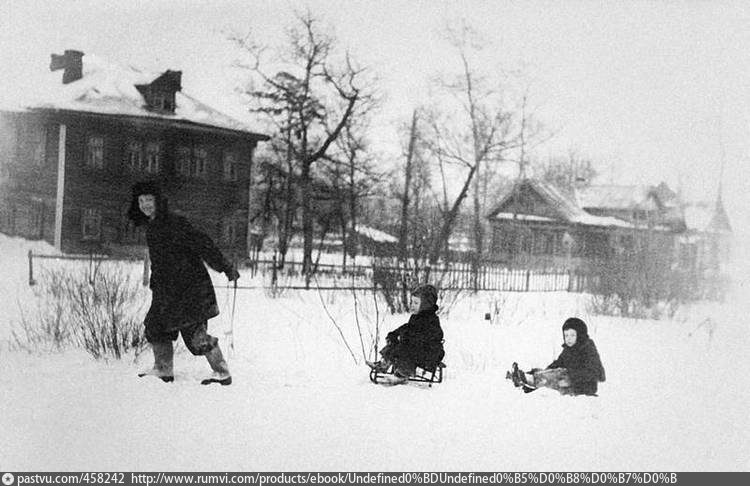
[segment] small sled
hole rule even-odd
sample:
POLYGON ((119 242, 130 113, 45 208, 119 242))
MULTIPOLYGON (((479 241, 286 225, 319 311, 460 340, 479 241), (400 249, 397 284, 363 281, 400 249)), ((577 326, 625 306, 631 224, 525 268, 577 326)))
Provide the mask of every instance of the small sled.
POLYGON ((506 372, 506 379, 513 381, 514 386, 522 388, 526 394, 542 387, 553 389, 564 395, 571 394, 571 384, 567 369, 563 368, 558 368, 543 370, 534 370, 527 372, 533 376, 533 381, 529 381, 526 377, 526 373, 518 368, 518 364, 514 362, 510 371, 506 372))
MULTIPOLYGON (((414 374, 408 377, 408 381, 426 383, 431 387, 433 383, 442 383, 443 379, 443 370, 447 365, 441 361, 431 367, 426 365, 423 367, 417 366, 414 374)), ((391 384, 396 378, 394 371, 394 365, 392 364, 384 371, 371 366, 370 379, 374 384, 391 384)))

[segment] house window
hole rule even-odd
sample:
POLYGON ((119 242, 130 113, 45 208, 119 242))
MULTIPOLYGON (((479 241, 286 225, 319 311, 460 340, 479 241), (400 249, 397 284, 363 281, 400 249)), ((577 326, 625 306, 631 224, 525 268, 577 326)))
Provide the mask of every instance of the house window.
POLYGON ((532 249, 532 253, 537 255, 542 253, 543 249, 543 233, 537 231, 531 230, 532 243, 531 241, 532 249))
POLYGON ((233 247, 241 243, 241 239, 243 232, 243 225, 241 221, 235 220, 226 220, 223 225, 222 235, 225 246, 233 247))
POLYGON ((223 177, 225 181, 237 181, 237 157, 235 153, 231 152, 225 151, 223 155, 223 177))
POLYGON ((182 146, 178 148, 177 155, 177 160, 176 169, 179 174, 186 177, 190 177, 191 173, 191 148, 182 146))
POLYGON ((45 125, 38 121, 36 122, 30 122, 26 127, 25 138, 28 144, 32 162, 36 165, 42 165, 45 160, 46 151, 47 131, 45 125))
POLYGON ((548 232, 542 233, 543 243, 542 253, 546 255, 555 255, 555 237, 554 233, 548 232))
POLYGON ((101 239, 101 231, 102 217, 100 209, 92 208, 85 208, 82 213, 82 240, 97 240, 101 239))
POLYGON ((126 163, 128 168, 133 171, 137 171, 141 170, 142 164, 142 143, 138 141, 130 141, 126 148, 126 163))
POLYGON ((516 251, 516 232, 513 230, 507 229, 502 233, 501 240, 501 247, 503 252, 510 254, 514 254, 516 251))
POLYGON ((97 136, 90 136, 87 141, 86 154, 86 165, 93 168, 103 168, 104 158, 104 141, 103 137, 97 136))
POLYGON ((44 201, 38 198, 32 198, 30 210, 31 210, 30 218, 31 232, 30 236, 41 239, 45 235, 43 234, 44 228, 44 218, 45 208, 44 201))
POLYGON ((143 237, 143 230, 135 225, 132 221, 128 220, 124 220, 122 228, 121 233, 121 242, 127 244, 135 244, 142 243, 143 237))
POLYGON ((149 142, 146 147, 146 157, 145 170, 150 173, 159 173, 161 165, 161 144, 158 142, 149 142))
POLYGON ((520 241, 520 254, 530 254, 532 249, 533 235, 530 230, 526 228, 522 228, 519 233, 520 241))
POLYGON ((183 146, 178 149, 177 173, 185 177, 205 177, 208 172, 208 150, 204 147, 196 147, 192 148, 183 146))
POLYGON ((151 98, 151 107, 156 110, 173 112, 175 108, 174 100, 173 96, 169 93, 163 92, 154 92, 151 98))
POLYGON ((205 177, 207 173, 208 152, 205 147, 196 147, 193 154, 194 160, 194 171, 193 175, 196 177, 205 177))

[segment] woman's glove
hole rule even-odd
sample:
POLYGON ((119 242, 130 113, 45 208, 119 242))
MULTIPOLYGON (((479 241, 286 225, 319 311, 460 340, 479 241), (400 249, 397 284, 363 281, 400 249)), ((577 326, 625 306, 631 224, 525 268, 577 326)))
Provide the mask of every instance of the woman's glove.
POLYGON ((240 276, 240 275, 236 268, 232 267, 231 268, 227 270, 224 272, 227 277, 229 281, 236 281, 240 276))

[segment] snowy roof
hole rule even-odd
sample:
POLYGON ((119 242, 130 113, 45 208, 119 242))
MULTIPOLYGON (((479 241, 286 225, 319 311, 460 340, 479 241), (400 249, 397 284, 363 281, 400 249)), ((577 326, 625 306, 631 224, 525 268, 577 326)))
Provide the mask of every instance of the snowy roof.
POLYGON ((517 214, 505 212, 498 212, 494 217, 498 219, 514 219, 524 221, 538 221, 551 222, 556 221, 552 218, 542 216, 521 214, 517 214))
POLYGON ((633 228, 631 224, 618 218, 592 215, 581 209, 573 198, 567 196, 552 184, 535 179, 525 179, 517 184, 501 202, 495 212, 490 213, 491 218, 508 219, 508 214, 518 220, 535 221, 554 221, 554 219, 543 216, 527 214, 515 214, 499 211, 521 185, 527 185, 536 192, 567 222, 591 226, 610 227, 633 228))
POLYGON ((648 186, 636 185, 596 185, 576 190, 576 197, 581 208, 601 208, 616 209, 653 208, 653 203, 649 197, 652 193, 652 188, 648 186))
POLYGON ((448 244, 448 248, 452 251, 461 252, 465 252, 473 250, 474 246, 471 241, 469 237, 463 234, 453 234, 449 239, 448 244))
POLYGON ((395 237, 382 231, 367 226, 361 225, 357 225, 355 228, 355 232, 366 237, 373 241, 381 243, 395 243, 399 240, 395 237))
POLYGON ((162 74, 143 71, 132 66, 122 66, 111 63, 96 55, 86 54, 83 58, 82 78, 67 84, 61 82, 62 71, 48 72, 28 85, 28 89, 20 93, 14 93, 11 100, 0 100, 0 109, 11 111, 50 110, 66 110, 102 114, 135 116, 176 121, 184 121, 211 127, 254 134, 264 139, 268 137, 255 132, 248 126, 212 108, 186 93, 178 90, 175 94, 175 114, 155 112, 147 110, 145 100, 135 85, 149 84, 162 74))

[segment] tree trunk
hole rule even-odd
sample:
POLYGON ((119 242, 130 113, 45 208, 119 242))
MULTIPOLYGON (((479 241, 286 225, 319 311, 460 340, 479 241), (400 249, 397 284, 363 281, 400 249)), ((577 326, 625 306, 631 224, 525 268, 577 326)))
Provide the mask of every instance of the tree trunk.
POLYGON ((311 189, 310 164, 306 160, 302 167, 302 171, 300 183, 301 187, 303 240, 303 256, 302 271, 304 275, 308 276, 312 271, 313 231, 313 217, 311 203, 312 190, 311 189))
POLYGON ((480 199, 480 177, 475 177, 473 200, 474 209, 473 226, 474 252, 472 260, 472 277, 474 290, 477 291, 479 286, 478 278, 483 251, 483 243, 484 233, 481 218, 482 209, 480 199))
POLYGON ((405 171, 405 180, 404 191, 402 197, 402 206, 399 236, 399 260, 403 269, 401 275, 401 299, 405 308, 408 307, 408 293, 406 288, 405 279, 406 268, 408 267, 408 254, 407 250, 408 234, 408 217, 410 201, 410 193, 412 174, 412 165, 416 142, 417 132, 417 109, 413 114, 406 160, 405 171))
POLYGON ((448 244, 448 240, 452 232, 454 223, 459 211, 462 202, 466 196, 476 171, 476 166, 472 166, 460 193, 454 202, 448 213, 444 215, 443 222, 438 236, 433 243, 430 255, 430 264, 434 265, 438 262, 443 250, 448 244))
POLYGON ((404 190, 402 198, 402 206, 399 237, 399 257, 402 263, 407 262, 408 220, 408 213, 410 201, 409 196, 412 174, 412 163, 414 152, 416 139, 417 111, 415 110, 413 114, 405 168, 405 181, 404 190))
POLYGON ((352 159, 350 170, 350 178, 349 207, 349 217, 351 224, 351 233, 354 238, 354 244, 351 249, 351 253, 353 264, 356 264, 357 249, 356 246, 356 241, 357 207, 357 200, 355 182, 355 169, 354 160, 352 159))

